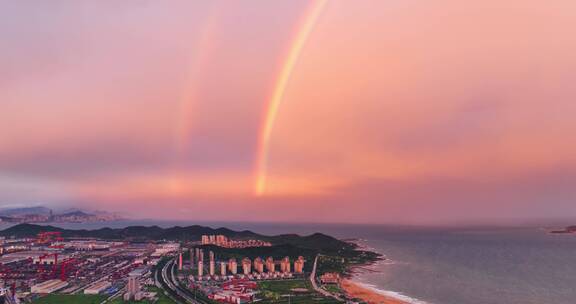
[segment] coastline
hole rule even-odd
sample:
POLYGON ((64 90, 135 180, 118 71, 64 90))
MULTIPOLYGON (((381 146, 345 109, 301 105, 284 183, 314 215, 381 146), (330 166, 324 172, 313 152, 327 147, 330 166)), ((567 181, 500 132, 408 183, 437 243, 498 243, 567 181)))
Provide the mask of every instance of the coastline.
POLYGON ((373 288, 368 287, 364 284, 355 282, 349 279, 345 279, 341 282, 340 286, 346 293, 350 298, 356 298, 361 299, 369 304, 410 304, 410 302, 402 300, 397 297, 391 295, 384 294, 384 291, 379 292, 373 288))
POLYGON ((361 282, 355 281, 354 277, 363 272, 378 272, 368 267, 373 266, 379 262, 387 260, 384 254, 369 246, 362 239, 350 239, 346 241, 355 245, 361 250, 365 250, 378 253, 382 257, 377 261, 363 265, 359 265, 352 267, 350 276, 340 282, 340 286, 344 291, 348 297, 360 299, 369 304, 427 304, 426 302, 420 301, 396 292, 383 290, 375 286, 361 282), (358 269, 362 271, 357 272, 358 269))

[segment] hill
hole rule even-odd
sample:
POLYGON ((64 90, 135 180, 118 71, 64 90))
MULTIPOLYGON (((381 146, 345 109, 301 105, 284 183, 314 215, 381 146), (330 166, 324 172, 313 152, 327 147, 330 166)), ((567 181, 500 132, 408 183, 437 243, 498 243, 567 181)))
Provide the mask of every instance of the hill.
POLYGON ((0 231, 0 236, 9 237, 33 237, 42 232, 54 231, 61 232, 64 237, 86 237, 110 240, 119 239, 167 240, 182 241, 199 241, 202 235, 224 235, 230 238, 239 239, 259 239, 269 241, 275 245, 293 245, 306 248, 321 248, 333 250, 343 248, 352 248, 354 245, 341 241, 330 236, 319 233, 307 236, 301 236, 293 234, 286 235, 270 236, 261 235, 248 230, 242 231, 234 231, 227 228, 213 228, 196 225, 183 227, 177 226, 169 228, 161 228, 157 226, 133 226, 115 229, 109 228, 104 228, 93 230, 75 230, 65 229, 48 225, 20 224, 0 231))

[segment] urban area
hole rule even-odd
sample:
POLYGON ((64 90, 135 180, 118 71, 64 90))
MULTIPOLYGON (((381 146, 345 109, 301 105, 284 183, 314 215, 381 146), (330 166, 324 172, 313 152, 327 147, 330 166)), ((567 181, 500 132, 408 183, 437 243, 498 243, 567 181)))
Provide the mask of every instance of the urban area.
POLYGON ((335 303, 352 302, 337 288, 341 276, 336 273, 317 273, 318 256, 309 260, 302 256, 268 256, 256 257, 242 256, 243 251, 273 246, 270 242, 256 239, 231 239, 223 235, 203 235, 200 240, 183 242, 167 241, 149 241, 145 242, 115 241, 90 238, 63 238, 61 232, 41 232, 34 238, 14 238, 6 237, 0 239, 0 303, 79 304, 157 303, 161 304, 200 303, 335 303), (234 250, 235 255, 218 255, 219 250, 234 250))

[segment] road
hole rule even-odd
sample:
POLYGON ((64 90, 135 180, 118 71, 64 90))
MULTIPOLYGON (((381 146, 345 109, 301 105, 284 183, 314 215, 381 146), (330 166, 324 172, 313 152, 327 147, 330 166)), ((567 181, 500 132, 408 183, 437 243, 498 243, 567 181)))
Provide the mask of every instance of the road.
POLYGON ((105 304, 110 302, 117 298, 122 296, 125 293, 126 289, 125 287, 119 290, 114 294, 109 297, 100 303, 101 304, 105 304))
POLYGON ((324 296, 333 298, 340 301, 344 301, 344 300, 337 296, 317 286, 316 279, 316 273, 318 260, 321 255, 319 253, 315 258, 312 271, 310 275, 310 281, 315 291, 323 295, 324 296))
POLYGON ((176 276, 176 266, 175 261, 176 260, 172 259, 163 266, 160 274, 163 282, 166 284, 164 285, 160 284, 162 289, 168 288, 171 293, 176 295, 182 300, 173 299, 176 303, 180 304, 184 303, 195 304, 204 304, 203 302, 194 298, 194 294, 189 290, 185 288, 180 287, 177 281, 176 276))

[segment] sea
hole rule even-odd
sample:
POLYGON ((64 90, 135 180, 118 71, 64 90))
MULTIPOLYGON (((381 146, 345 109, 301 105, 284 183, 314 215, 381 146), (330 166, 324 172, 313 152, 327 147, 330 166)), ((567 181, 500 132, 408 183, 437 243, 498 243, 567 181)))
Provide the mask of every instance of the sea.
POLYGON ((249 230, 268 235, 288 233, 309 234, 317 232, 325 233, 343 239, 354 239, 362 245, 383 254, 385 259, 373 265, 357 271, 353 280, 377 292, 416 304, 576 304, 576 235, 566 234, 550 234, 547 229, 536 226, 506 227, 431 227, 325 224, 310 224, 183 222, 147 220, 81 224, 59 224, 62 228, 77 229, 92 229, 104 227, 118 228, 135 225, 157 225, 162 227, 181 226, 197 224, 213 227, 225 227, 237 230, 249 230))

